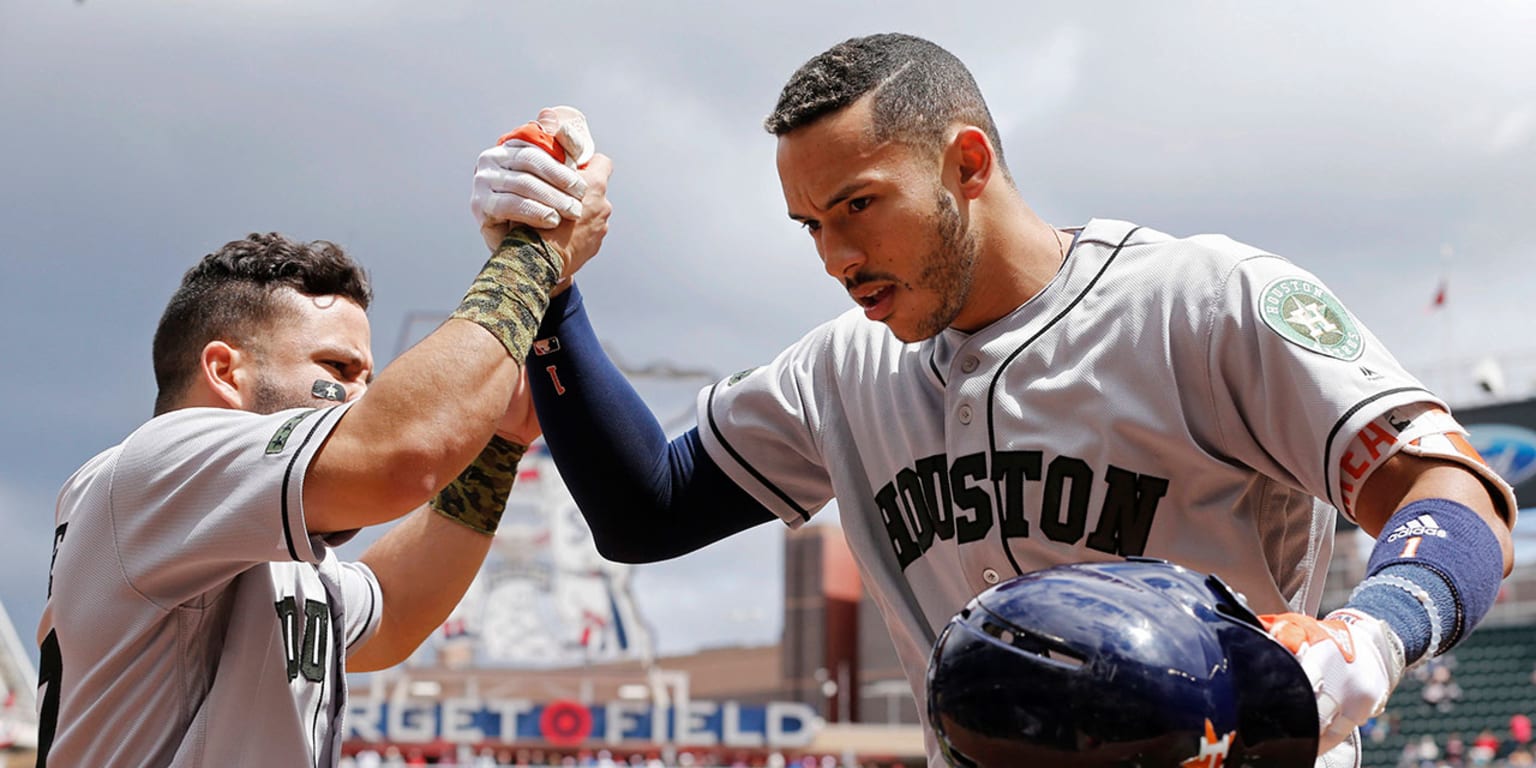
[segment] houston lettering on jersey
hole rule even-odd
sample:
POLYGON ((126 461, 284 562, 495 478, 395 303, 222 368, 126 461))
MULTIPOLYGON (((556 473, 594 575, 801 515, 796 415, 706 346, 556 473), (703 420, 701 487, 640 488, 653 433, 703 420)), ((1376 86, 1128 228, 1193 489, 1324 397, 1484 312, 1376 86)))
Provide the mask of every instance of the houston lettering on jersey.
MULTIPOLYGON (((1090 493, 1096 480, 1094 469, 1083 459, 1059 455, 1046 462, 1042 451, 1001 451, 969 454, 950 461, 944 453, 929 456, 904 469, 877 491, 874 498, 900 566, 904 569, 930 549, 935 541, 955 539, 960 544, 985 539, 999 518, 1004 538, 1027 538, 1033 535, 1031 517, 1045 537, 1055 542, 1077 545, 1088 531, 1090 493), (1025 510, 1025 483, 1042 483, 1039 508, 1025 510)), ((1168 479, 1139 473, 1111 465, 1104 471, 1102 481, 1107 487, 1092 531, 1085 543, 1091 549, 1122 556, 1142 555, 1160 499, 1167 495, 1168 479)))

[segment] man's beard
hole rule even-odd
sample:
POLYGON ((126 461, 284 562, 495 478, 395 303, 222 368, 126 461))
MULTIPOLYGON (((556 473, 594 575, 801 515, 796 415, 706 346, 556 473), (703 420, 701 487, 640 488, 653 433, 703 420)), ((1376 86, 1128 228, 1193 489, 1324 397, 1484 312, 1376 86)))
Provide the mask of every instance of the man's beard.
POLYGON ((974 233, 964 228, 955 201, 945 188, 939 186, 936 190, 935 231, 938 241, 934 251, 924 258, 922 270, 917 281, 920 287, 932 290, 938 297, 939 305, 933 312, 918 322, 916 330, 919 340, 933 337, 951 325, 967 303, 970 295, 979 248, 974 233))
POLYGON ((296 393, 277 385, 265 375, 258 375, 254 383, 253 400, 250 411, 260 414, 269 414, 294 408, 315 407, 315 399, 309 391, 296 393))

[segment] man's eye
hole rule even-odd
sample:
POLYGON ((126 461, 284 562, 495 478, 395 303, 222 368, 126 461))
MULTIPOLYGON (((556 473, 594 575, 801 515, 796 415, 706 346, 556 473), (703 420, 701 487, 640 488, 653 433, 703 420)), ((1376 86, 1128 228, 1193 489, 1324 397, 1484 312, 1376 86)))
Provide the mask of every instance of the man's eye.
POLYGON ((849 201, 849 208, 850 212, 859 212, 867 208, 873 200, 869 197, 858 197, 849 201))
POLYGON ((820 223, 812 220, 801 220, 800 223, 801 227, 807 231, 813 233, 819 231, 821 226, 820 223))

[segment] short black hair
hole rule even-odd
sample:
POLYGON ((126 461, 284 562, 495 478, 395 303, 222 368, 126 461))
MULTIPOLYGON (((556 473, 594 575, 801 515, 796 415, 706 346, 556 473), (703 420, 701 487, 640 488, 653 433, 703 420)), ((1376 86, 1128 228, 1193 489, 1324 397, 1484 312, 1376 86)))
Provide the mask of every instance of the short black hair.
POLYGON ((254 343, 253 335, 274 319, 281 307, 275 296, 282 287, 310 296, 341 296, 367 309, 373 297, 366 272, 337 245, 328 241, 299 242, 277 233, 253 234, 244 239, 229 242, 187 271, 162 315, 153 339, 153 363, 158 391, 154 413, 165 413, 182 396, 196 371, 202 349, 211 341, 220 340, 247 347, 254 343))
POLYGON ((930 41, 906 34, 888 33, 849 39, 836 45, 802 65, 784 86, 774 111, 763 121, 766 131, 780 137, 843 109, 871 92, 874 139, 895 140, 933 148, 941 146, 949 126, 958 120, 982 128, 994 146, 1000 168, 1007 174, 998 130, 971 73, 957 57, 930 41))

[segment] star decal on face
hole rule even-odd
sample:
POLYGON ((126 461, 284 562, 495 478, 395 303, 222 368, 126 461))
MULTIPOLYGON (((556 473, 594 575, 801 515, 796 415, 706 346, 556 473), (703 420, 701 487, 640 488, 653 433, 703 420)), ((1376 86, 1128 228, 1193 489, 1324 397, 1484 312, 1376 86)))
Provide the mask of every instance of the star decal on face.
POLYGON ((345 390, 337 383, 324 380, 316 380, 312 388, 312 396, 320 399, 341 402, 345 401, 345 390))

